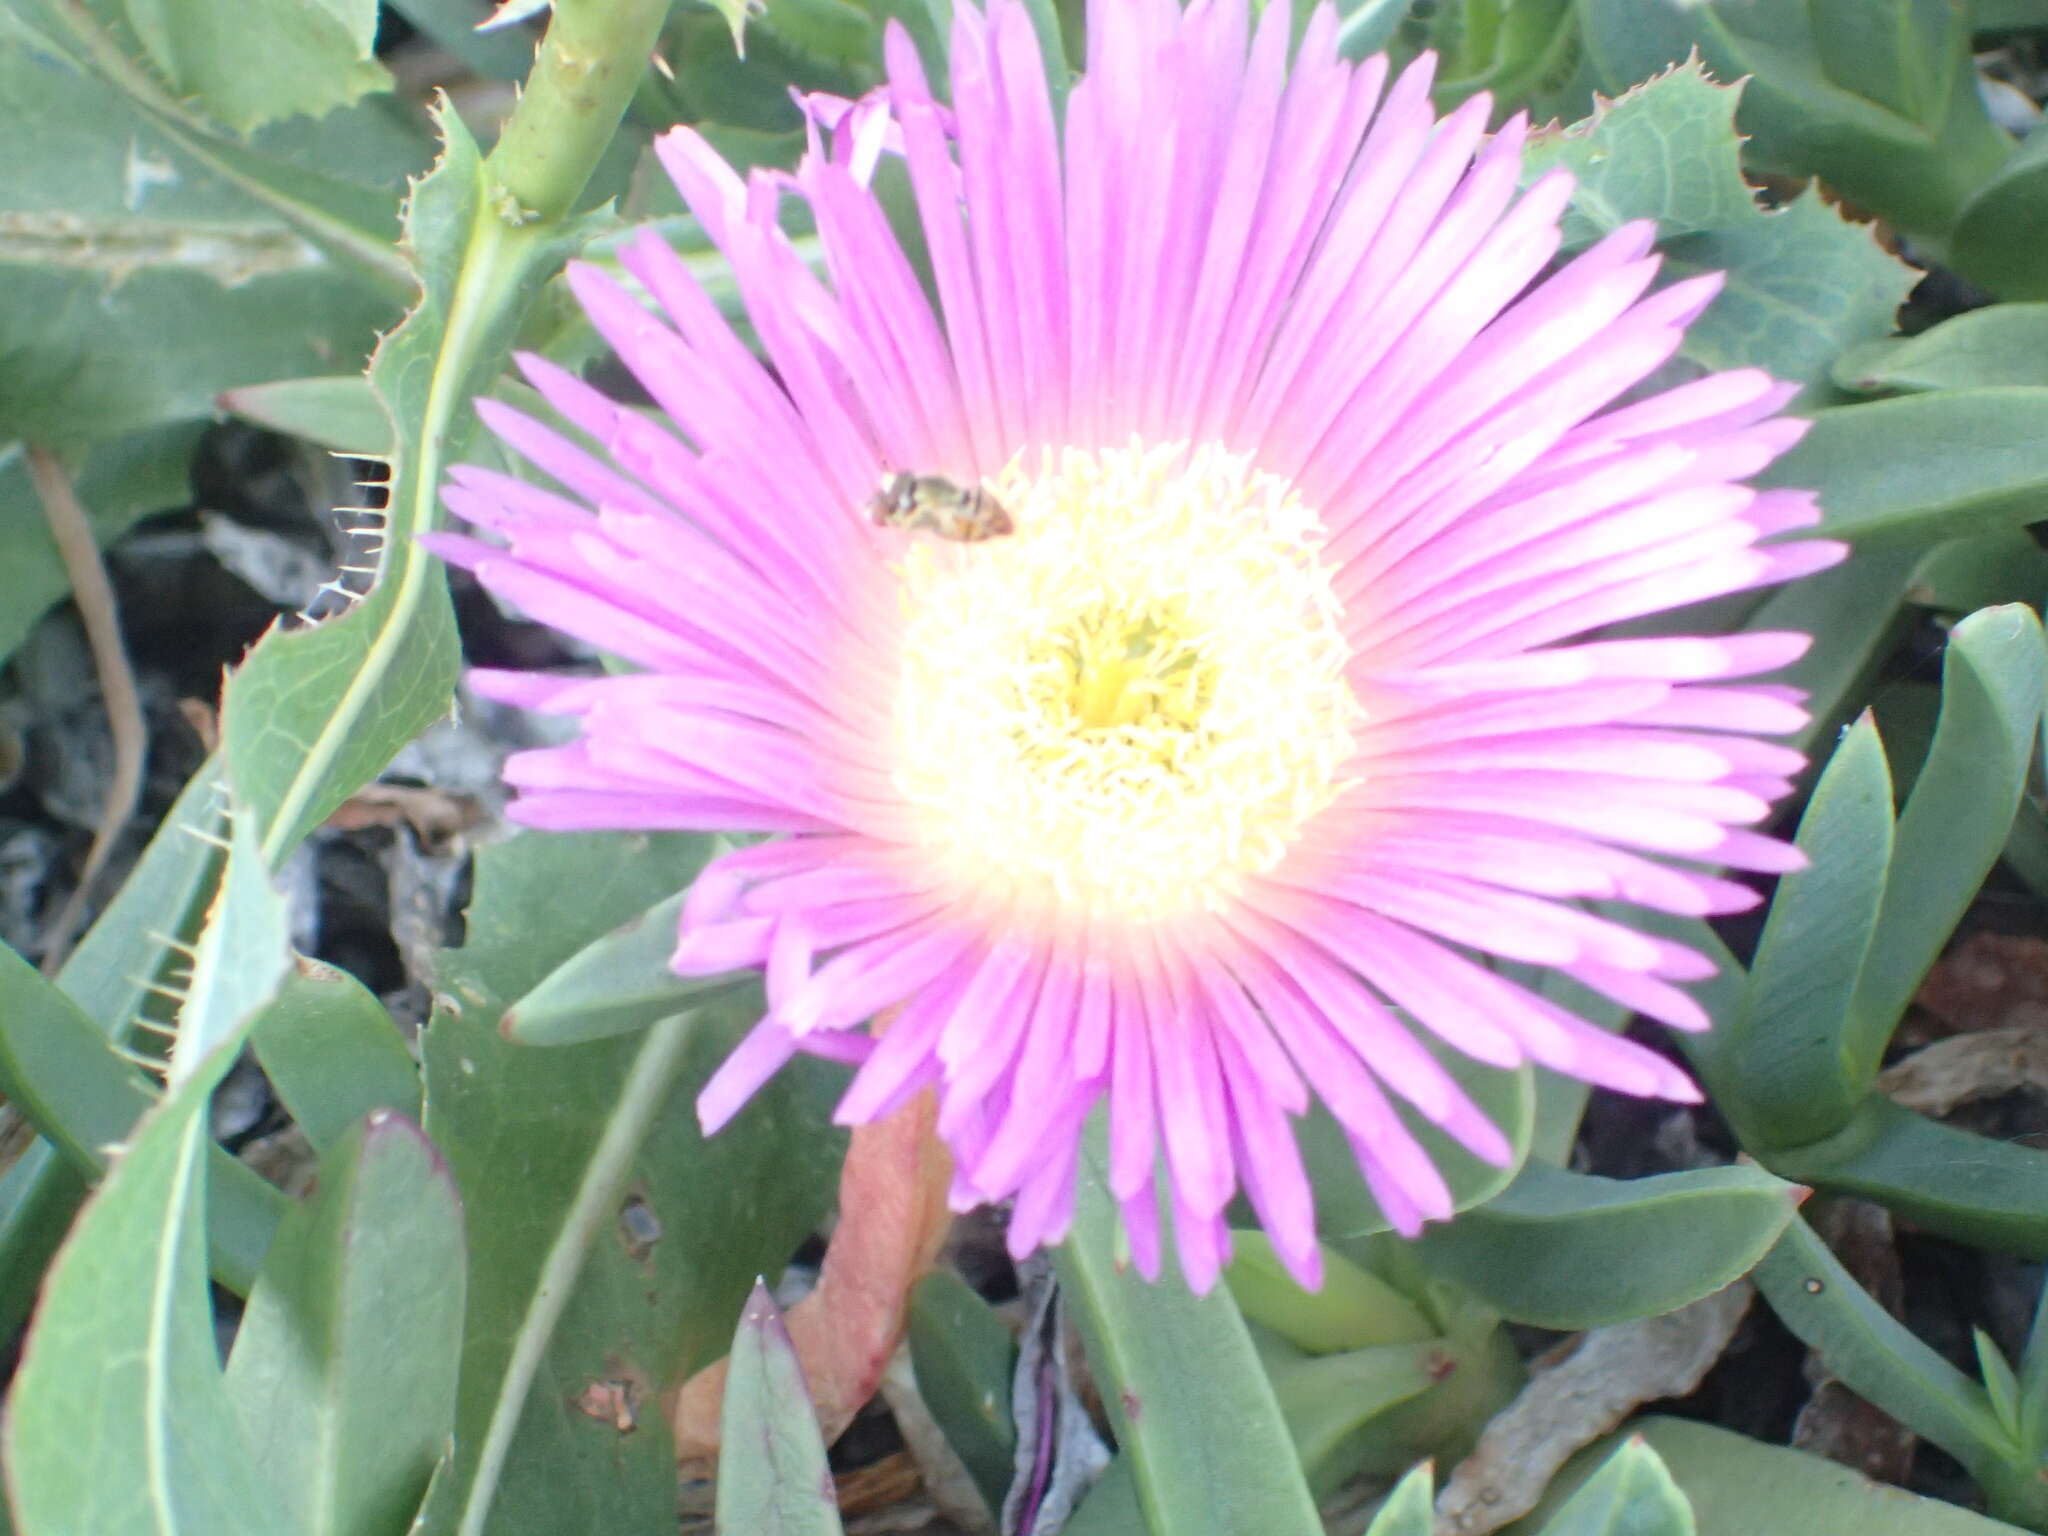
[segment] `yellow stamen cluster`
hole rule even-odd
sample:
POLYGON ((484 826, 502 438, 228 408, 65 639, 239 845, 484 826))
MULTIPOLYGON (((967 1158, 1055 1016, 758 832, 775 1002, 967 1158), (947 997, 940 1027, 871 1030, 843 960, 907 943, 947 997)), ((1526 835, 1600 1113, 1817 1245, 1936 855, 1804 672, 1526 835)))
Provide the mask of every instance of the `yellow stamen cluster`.
POLYGON ((1015 519, 1015 534, 973 546, 917 540, 900 570, 906 621, 895 713, 897 785, 922 817, 927 850, 972 891, 992 887, 1052 915, 1144 920, 1224 904, 1239 877, 1273 868, 1307 819, 1334 797, 1361 713, 1344 676, 1348 656, 1316 518, 1287 483, 1216 445, 1133 446, 1119 451, 1050 453, 1035 467, 1017 461, 989 486, 1015 519))

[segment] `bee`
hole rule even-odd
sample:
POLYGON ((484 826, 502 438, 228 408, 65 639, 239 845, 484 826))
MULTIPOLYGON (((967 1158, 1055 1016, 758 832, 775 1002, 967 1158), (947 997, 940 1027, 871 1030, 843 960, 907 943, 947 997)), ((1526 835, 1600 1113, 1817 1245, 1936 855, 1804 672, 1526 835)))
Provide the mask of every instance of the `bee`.
POLYGON ((1015 523, 997 498, 978 485, 965 488, 942 476, 898 472, 886 478, 868 505, 872 520, 878 526, 929 534, 952 542, 974 543, 1012 534, 1015 523))

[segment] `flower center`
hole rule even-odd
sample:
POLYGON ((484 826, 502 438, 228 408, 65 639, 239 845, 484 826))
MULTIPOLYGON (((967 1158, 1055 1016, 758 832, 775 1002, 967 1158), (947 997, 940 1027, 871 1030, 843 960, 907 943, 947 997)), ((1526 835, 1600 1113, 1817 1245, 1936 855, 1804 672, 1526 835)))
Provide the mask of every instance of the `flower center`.
POLYGON ((906 619, 895 718, 897 787, 917 809, 926 850, 967 886, 1052 915, 1148 919, 1223 905, 1240 877, 1274 867, 1307 819, 1335 796, 1361 713, 1343 675, 1349 659, 1316 519, 1287 482, 1214 445, 1133 446, 1123 450, 1047 453, 1033 474, 1018 460, 988 487, 1014 519, 1015 533, 974 545, 915 540, 899 572, 906 619))

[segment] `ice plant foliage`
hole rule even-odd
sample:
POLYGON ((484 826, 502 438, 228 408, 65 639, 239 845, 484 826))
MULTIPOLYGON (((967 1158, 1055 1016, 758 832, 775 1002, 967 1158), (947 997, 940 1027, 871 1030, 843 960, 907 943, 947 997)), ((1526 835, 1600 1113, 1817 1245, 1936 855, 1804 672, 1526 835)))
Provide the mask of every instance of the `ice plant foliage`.
POLYGON ((444 535, 434 547, 537 618, 637 663, 640 672, 595 679, 476 673, 480 692, 579 720, 575 742, 515 757, 516 819, 544 828, 690 828, 778 834, 718 858, 687 899, 675 968, 690 974, 763 967, 770 1010, 702 1094, 713 1129, 799 1049, 859 1063, 838 1116, 861 1123, 935 1088, 962 1204, 1014 1198, 1009 1239, 1020 1253, 1065 1231, 1085 1116, 1109 1100, 1109 1175, 1140 1268, 1157 1270, 1161 1175, 1184 1274, 1204 1289, 1227 1254, 1224 1208, 1241 1186, 1296 1274, 1317 1280, 1313 1201, 1290 1121, 1320 1094, 1395 1228, 1450 1215, 1451 1195, 1396 1104, 1498 1163, 1511 1149, 1418 1036, 1503 1067, 1528 1060, 1628 1094, 1697 1097, 1676 1067, 1498 975, 1493 958, 1540 965, 1681 1030, 1707 1023, 1681 984, 1710 972, 1701 956, 1583 909, 1582 898, 1706 915, 1754 901, 1713 869, 1786 870, 1797 855, 1753 831, 1801 759, 1759 738, 1803 723, 1795 694, 1753 680, 1798 656, 1805 636, 1579 639, 1602 627, 1827 566, 1837 545, 1768 542, 1817 518, 1810 495, 1740 485, 1800 435, 1772 379, 1738 370, 1618 402, 1669 358, 1718 279, 1652 285, 1651 226, 1630 224, 1553 271, 1568 177, 1517 190, 1524 122, 1487 134, 1484 96, 1437 120, 1426 58, 1389 82, 1385 62, 1341 63, 1325 7, 1288 65, 1288 7, 1158 0, 1091 6, 1086 71, 1057 128, 1029 18, 1015 0, 955 8, 951 107, 936 102, 905 35, 891 34, 884 91, 829 111, 798 171, 741 180, 689 129, 660 145, 685 200, 731 262, 767 363, 740 343, 667 245, 644 232, 620 256, 642 294, 587 266, 570 274, 584 308, 668 419, 622 407, 538 358, 526 376, 596 450, 490 401, 488 424, 563 491, 466 468, 446 500, 495 541, 444 535), (1013 534, 966 544, 875 526, 867 504, 898 470, 983 488, 1012 515, 1013 534), (879 154, 903 157, 929 254, 932 302, 867 183, 879 154), (787 195, 809 203, 828 271, 814 275, 776 223, 787 195))

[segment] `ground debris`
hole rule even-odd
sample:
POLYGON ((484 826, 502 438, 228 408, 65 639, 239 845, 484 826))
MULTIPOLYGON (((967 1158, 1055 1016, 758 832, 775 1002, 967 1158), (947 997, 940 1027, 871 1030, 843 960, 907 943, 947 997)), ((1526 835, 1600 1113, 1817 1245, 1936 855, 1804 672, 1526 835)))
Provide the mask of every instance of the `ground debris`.
POLYGON ((1742 1281, 1669 1314, 1588 1331, 1534 1361, 1531 1379, 1514 1401, 1489 1423, 1473 1453, 1457 1465, 1437 1498, 1437 1536, 1486 1536, 1534 1509, 1555 1472, 1577 1451, 1613 1429, 1643 1403, 1689 1394, 1722 1354, 1754 1297, 1748 1281, 1742 1281))

